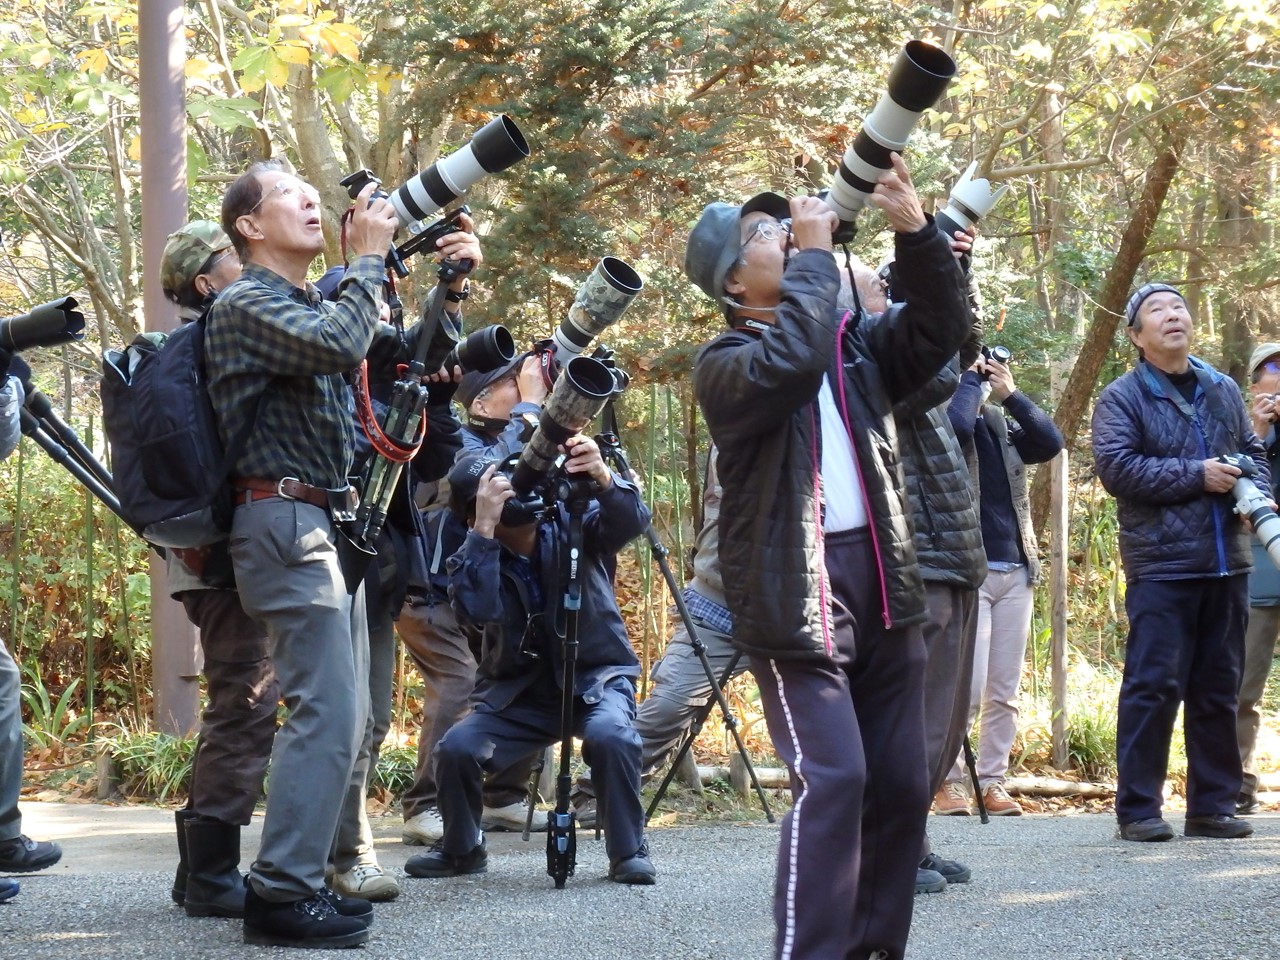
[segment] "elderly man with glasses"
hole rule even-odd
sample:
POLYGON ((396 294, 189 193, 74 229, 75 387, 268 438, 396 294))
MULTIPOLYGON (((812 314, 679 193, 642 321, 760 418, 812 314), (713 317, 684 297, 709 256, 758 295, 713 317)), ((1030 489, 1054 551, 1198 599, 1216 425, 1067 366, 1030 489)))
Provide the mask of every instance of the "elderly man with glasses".
POLYGON ((905 275, 903 297, 878 324, 836 306, 840 283, 832 253, 836 214, 819 198, 760 194, 741 206, 715 202, 707 206, 688 239, 685 266, 690 279, 722 309, 730 328, 705 347, 695 363, 695 391, 718 451, 721 486, 720 565, 736 646, 748 655, 775 747, 792 772, 794 805, 783 821, 775 886, 776 956, 782 960, 904 957, 929 795, 923 730, 924 590, 917 565, 891 408, 930 380, 959 349, 971 326, 963 276, 946 238, 924 214, 902 159, 895 154, 871 197, 894 229, 896 253, 905 275))

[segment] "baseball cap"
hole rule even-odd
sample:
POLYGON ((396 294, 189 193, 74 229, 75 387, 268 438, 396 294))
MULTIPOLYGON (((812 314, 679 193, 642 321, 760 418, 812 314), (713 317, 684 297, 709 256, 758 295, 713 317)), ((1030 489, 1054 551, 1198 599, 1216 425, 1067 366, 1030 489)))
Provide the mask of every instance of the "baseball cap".
POLYGON ((1143 302, 1152 295, 1159 292, 1171 292, 1182 298, 1180 291, 1170 285, 1163 283, 1149 283, 1138 288, 1131 296, 1126 306, 1127 325, 1132 327, 1136 321, 1138 312, 1143 302))
POLYGON ((1274 357, 1280 356, 1280 343, 1272 342, 1259 343, 1251 354, 1248 367, 1248 371, 1251 377, 1265 361, 1274 357))
POLYGON ((465 408, 469 408, 471 404, 484 389, 518 371, 525 360, 530 356, 529 351, 518 355, 509 363, 487 372, 469 371, 463 376, 454 395, 456 400, 465 408))
POLYGON ((461 456, 448 473, 447 479, 449 490, 449 507, 456 515, 465 520, 471 504, 477 495, 480 479, 489 467, 502 462, 499 458, 479 453, 472 453, 461 456))
POLYGON ((759 211, 764 212, 780 220, 790 217, 790 206, 786 198, 771 192, 763 192, 753 197, 739 207, 721 202, 708 204, 688 238, 685 257, 685 271, 692 282, 717 303, 723 305, 723 289, 726 276, 741 253, 740 220, 747 214, 759 211))
POLYGON ((160 267, 160 275, 163 291, 174 298, 200 274, 213 255, 232 247, 232 241, 216 222, 205 220, 195 220, 168 236, 162 256, 160 267))

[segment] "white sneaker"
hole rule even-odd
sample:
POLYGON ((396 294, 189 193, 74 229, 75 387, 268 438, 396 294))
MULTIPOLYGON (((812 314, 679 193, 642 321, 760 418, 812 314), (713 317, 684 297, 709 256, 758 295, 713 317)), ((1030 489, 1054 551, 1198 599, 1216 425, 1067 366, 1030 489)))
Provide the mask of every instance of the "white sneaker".
POLYGON ((444 824, 437 807, 431 805, 423 812, 405 821, 402 831, 402 840, 404 844, 428 846, 438 840, 442 839, 444 834, 444 824))
MULTIPOLYGON (((482 812, 481 829, 488 831, 503 831, 522 832, 525 828, 529 807, 528 800, 526 799, 497 808, 485 806, 482 812)), ((546 811, 534 808, 530 829, 534 832, 546 832, 548 824, 548 817, 546 811)))
POLYGON ((401 892, 396 880, 376 864, 357 864, 347 872, 335 873, 330 887, 340 895, 369 901, 382 902, 394 900, 401 892))

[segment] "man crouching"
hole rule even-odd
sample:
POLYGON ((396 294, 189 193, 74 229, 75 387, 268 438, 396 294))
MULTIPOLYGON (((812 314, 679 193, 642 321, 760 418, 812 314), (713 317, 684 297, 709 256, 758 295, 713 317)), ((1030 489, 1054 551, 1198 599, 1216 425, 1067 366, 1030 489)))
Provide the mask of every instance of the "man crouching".
MULTIPOLYGON (((442 877, 485 872, 487 857, 481 825, 483 776, 561 739, 563 646, 554 629, 561 602, 559 559, 568 542, 568 512, 560 503, 545 518, 503 518, 503 507, 516 494, 493 458, 465 455, 450 472, 451 505, 471 526, 462 548, 449 561, 450 597, 460 622, 474 624, 484 630, 473 711, 441 739, 435 751, 438 802, 445 834, 428 852, 411 858, 404 869, 412 877, 442 877)), ((584 758, 601 790, 610 879, 621 884, 653 884, 656 876, 644 837, 640 785, 641 740, 635 729, 635 681, 641 669, 627 637, 605 562, 645 529, 650 517, 636 488, 607 469, 596 443, 583 435, 565 441, 569 479, 590 479, 598 488, 582 519, 583 547, 579 570, 582 586, 573 710, 574 734, 582 738, 584 758)))

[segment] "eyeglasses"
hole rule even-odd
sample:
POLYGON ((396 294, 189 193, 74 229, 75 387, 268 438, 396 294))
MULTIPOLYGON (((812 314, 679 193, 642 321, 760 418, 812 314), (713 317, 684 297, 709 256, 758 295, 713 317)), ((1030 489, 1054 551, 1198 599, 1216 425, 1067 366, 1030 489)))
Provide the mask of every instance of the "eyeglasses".
POLYGON ((299 192, 313 203, 318 205, 320 201, 320 195, 315 188, 298 180, 282 179, 271 188, 262 194, 258 202, 253 205, 244 215, 252 215, 268 199, 275 194, 287 200, 299 192))
POLYGON ((786 218, 779 221, 775 220, 761 220, 756 223, 742 245, 744 248, 758 237, 762 238, 767 242, 775 242, 784 236, 790 236, 792 222, 790 218, 786 218))
POLYGON ((1280 360, 1269 360, 1261 365, 1261 369, 1273 375, 1280 375, 1280 360))
POLYGON ((202 273, 210 273, 217 268, 220 263, 229 258, 237 256, 235 249, 231 247, 219 253, 214 254, 207 264, 202 273))

